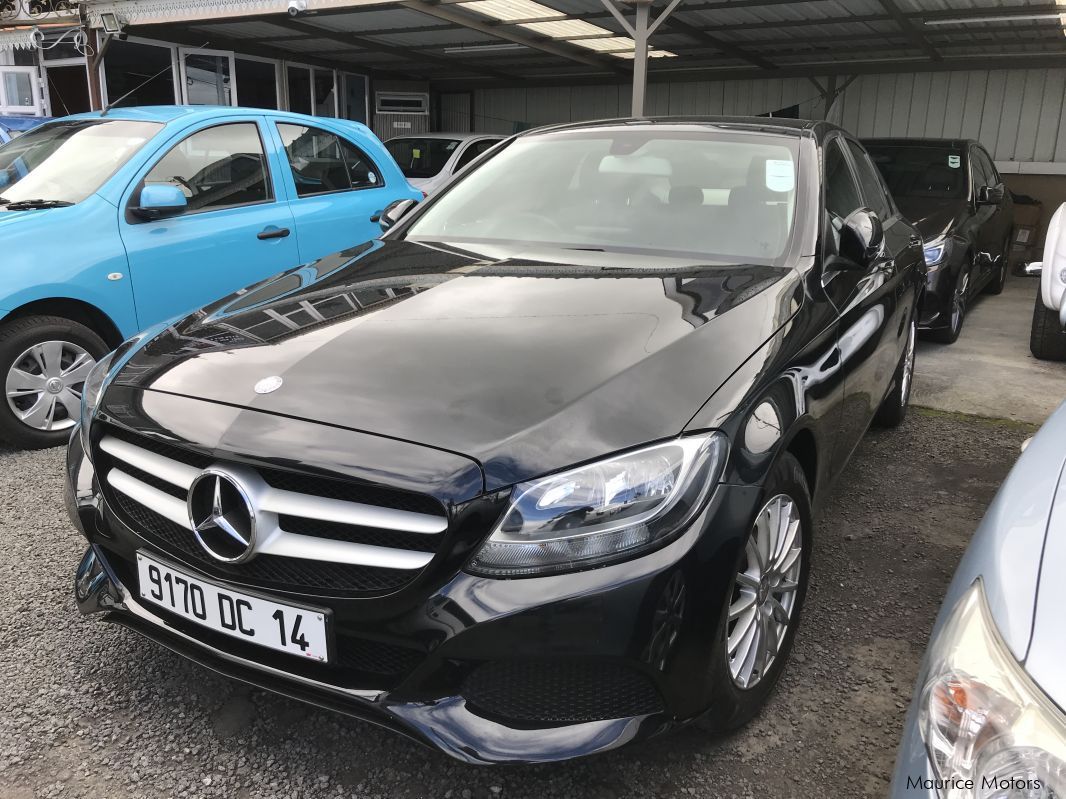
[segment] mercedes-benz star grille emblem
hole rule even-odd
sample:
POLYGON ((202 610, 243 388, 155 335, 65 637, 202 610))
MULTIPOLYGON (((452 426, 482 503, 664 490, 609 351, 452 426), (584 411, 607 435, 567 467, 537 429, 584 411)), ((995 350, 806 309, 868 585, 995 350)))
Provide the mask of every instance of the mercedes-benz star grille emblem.
POLYGON ((188 510, 190 522, 195 536, 206 552, 219 561, 234 563, 248 559, 253 551, 256 530, 255 513, 245 491, 234 478, 220 472, 206 471, 197 477, 190 488, 188 496, 188 510))

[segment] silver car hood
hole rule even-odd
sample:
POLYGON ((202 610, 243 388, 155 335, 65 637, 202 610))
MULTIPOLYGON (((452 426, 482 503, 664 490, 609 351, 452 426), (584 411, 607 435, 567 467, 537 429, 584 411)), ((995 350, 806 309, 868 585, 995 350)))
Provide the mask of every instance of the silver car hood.
MULTIPOLYGON (((1046 539, 1043 547, 1031 637, 1025 661, 1026 669, 1034 680, 1060 708, 1066 708, 1066 671, 1062 668, 1066 658, 1066 638, 1063 634, 1063 611, 1066 606, 1066 472, 1062 466, 1049 515, 1046 539)), ((1060 431, 1055 440, 1061 460, 1066 433, 1066 429, 1060 431)), ((1054 416, 1062 416, 1064 404, 1054 416)), ((1034 557, 1039 557, 1042 553, 1034 553, 1034 557)))

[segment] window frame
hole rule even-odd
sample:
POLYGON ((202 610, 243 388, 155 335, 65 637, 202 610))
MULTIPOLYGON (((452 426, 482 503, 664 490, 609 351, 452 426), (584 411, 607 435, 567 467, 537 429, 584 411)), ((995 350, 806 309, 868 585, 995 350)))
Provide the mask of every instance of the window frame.
MULTIPOLYGON (((825 139, 822 145, 823 159, 820 178, 822 185, 822 205, 824 214, 831 214, 835 216, 828 206, 828 198, 829 182, 825 167, 828 160, 826 152, 833 145, 837 146, 842 154, 845 165, 848 170, 858 200, 862 203, 865 199, 860 182, 856 174, 849 150, 846 144, 846 137, 840 132, 825 139)), ((864 207, 860 204, 853 212, 864 207)))
MULTIPOLYGON (((345 136, 341 134, 323 127, 282 120, 273 120, 280 146, 280 153, 284 164, 289 167, 294 189, 293 202, 348 192, 355 192, 383 188, 387 185, 383 174, 375 162, 364 150, 345 136), (360 153, 379 180, 372 185, 335 189, 304 195, 299 194, 299 187, 296 181, 295 170, 292 164, 281 128, 287 126, 313 130, 332 136, 360 153)), ((345 169, 350 181, 351 176, 346 159, 344 159, 345 169)), ((341 151, 343 159, 343 149, 341 151)))
POLYGON ((259 121, 255 119, 237 119, 208 125, 181 136, 172 144, 166 147, 165 152, 153 160, 150 166, 146 169, 132 192, 126 205, 126 221, 132 224, 142 224, 179 219, 186 217, 236 209, 278 203, 278 198, 275 189, 274 178, 269 162, 269 154, 259 121), (209 130, 234 125, 252 125, 256 132, 262 151, 268 197, 262 200, 224 205, 198 209, 188 209, 179 215, 158 220, 142 219, 131 212, 139 203, 141 191, 145 188, 147 178, 174 149, 193 137, 209 130))
POLYGON ((897 213, 891 193, 887 188, 880 171, 874 163, 868 152, 861 142, 849 136, 841 136, 846 145, 847 154, 851 159, 861 198, 867 203, 867 208, 877 214, 881 220, 882 224, 887 224, 897 213), (867 165, 881 194, 880 202, 884 204, 887 213, 882 214, 878 209, 869 204, 871 199, 868 195, 861 177, 861 165, 858 157, 852 148, 856 149, 866 157, 867 165))

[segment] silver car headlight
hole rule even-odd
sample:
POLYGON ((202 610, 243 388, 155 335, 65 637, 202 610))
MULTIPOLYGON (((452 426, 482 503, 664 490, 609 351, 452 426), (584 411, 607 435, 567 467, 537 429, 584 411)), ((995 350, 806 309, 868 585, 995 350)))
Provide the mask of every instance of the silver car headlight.
POLYGON ((1066 796, 1066 718, 1033 681, 1010 653, 993 622, 981 581, 977 580, 962 598, 930 647, 929 676, 919 703, 919 727, 937 778, 941 782, 943 799, 1006 799, 1013 797, 1044 799, 1066 796))
POLYGON ((561 473, 517 485, 512 491, 510 507, 467 569, 473 573, 497 577, 524 576, 584 568, 653 547, 680 530, 701 510, 724 469, 728 442, 721 432, 682 438, 630 452, 561 473))

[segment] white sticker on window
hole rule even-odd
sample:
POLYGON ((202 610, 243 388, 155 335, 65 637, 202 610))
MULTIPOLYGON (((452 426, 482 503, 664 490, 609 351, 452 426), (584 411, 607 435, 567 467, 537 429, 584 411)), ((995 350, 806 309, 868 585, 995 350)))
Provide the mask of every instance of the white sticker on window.
POLYGON ((956 169, 961 167, 961 155, 948 155, 948 166, 951 168, 956 169))
POLYGON ((765 178, 767 188, 775 192, 785 192, 792 191, 795 185, 795 170, 793 161, 789 160, 767 159, 765 178))

